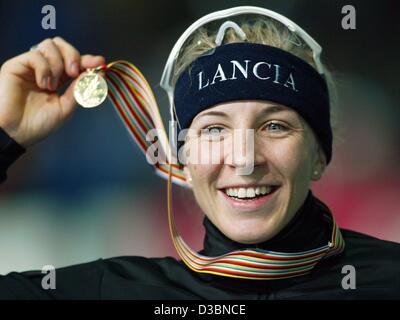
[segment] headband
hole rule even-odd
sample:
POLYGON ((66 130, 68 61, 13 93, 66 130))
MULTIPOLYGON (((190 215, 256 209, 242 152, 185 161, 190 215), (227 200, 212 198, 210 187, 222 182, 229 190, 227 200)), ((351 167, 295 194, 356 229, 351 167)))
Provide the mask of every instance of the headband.
POLYGON ((307 62, 286 51, 266 45, 242 42, 225 44, 207 51, 190 64, 182 73, 177 80, 174 93, 174 101, 176 116, 181 129, 188 128, 196 115, 206 109, 224 102, 239 100, 263 100, 272 101, 290 107, 299 113, 312 128, 317 137, 329 163, 332 155, 332 131, 330 121, 329 93, 325 79, 307 62))

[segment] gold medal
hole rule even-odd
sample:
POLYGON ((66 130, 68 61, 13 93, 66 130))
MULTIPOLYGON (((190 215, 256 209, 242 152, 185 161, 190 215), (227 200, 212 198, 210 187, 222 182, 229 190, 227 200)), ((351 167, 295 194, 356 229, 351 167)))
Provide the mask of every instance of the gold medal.
POLYGON ((89 69, 80 75, 75 85, 74 90, 74 96, 79 105, 85 108, 90 108, 99 106, 106 98, 108 93, 108 87, 105 79, 96 72, 95 73, 95 69, 89 69))

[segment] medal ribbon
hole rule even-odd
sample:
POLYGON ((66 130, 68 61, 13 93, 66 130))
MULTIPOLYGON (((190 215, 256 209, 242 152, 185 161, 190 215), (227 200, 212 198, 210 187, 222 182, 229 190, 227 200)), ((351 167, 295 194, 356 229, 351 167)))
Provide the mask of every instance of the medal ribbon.
POLYGON ((157 174, 167 179, 171 167, 173 182, 181 185, 185 183, 185 177, 181 166, 174 163, 170 158, 172 151, 170 150, 166 133, 152 89, 143 75, 134 65, 126 61, 119 60, 102 67, 105 72, 105 77, 109 90, 108 96, 118 115, 132 138, 149 161, 154 164, 156 174, 157 174), (156 128, 158 137, 158 158, 164 157, 166 162, 157 161, 153 152, 147 152, 149 148, 156 142, 148 136, 148 132, 156 128))
MULTIPOLYGON (((293 253, 274 252, 257 248, 233 251, 223 255, 212 257, 201 255, 191 249, 184 241, 178 233, 172 211, 172 182, 185 185, 185 177, 181 166, 174 164, 172 153, 154 95, 150 86, 140 71, 131 63, 124 61, 116 61, 102 67, 105 72, 105 78, 109 87, 109 96, 111 102, 134 141, 145 154, 152 143, 146 136, 149 130, 156 129, 161 137, 159 146, 168 160, 165 164, 154 163, 156 173, 168 179, 167 193, 168 215, 170 234, 176 250, 184 263, 192 270, 196 272, 212 274, 229 277, 257 280, 269 280, 289 278, 308 274, 320 260, 338 254, 344 250, 345 244, 339 228, 331 215, 325 217, 332 223, 332 233, 330 241, 325 245, 311 250, 293 253)), ((154 160, 153 156, 146 153, 150 160, 154 160)))

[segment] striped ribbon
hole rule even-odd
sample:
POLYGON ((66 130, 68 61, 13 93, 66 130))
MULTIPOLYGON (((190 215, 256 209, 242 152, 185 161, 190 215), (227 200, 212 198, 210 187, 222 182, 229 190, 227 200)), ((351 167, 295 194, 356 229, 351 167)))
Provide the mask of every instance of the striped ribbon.
POLYGON ((269 251, 257 248, 233 251, 223 255, 212 257, 201 255, 191 249, 184 241, 178 233, 172 211, 172 182, 185 185, 185 177, 181 166, 175 164, 172 150, 169 145, 166 133, 155 98, 150 86, 140 71, 131 63, 124 61, 116 61, 100 68, 105 71, 105 77, 109 87, 109 95, 111 102, 128 131, 130 135, 142 151, 151 160, 155 160, 153 155, 146 152, 153 142, 145 137, 150 129, 157 129, 160 142, 159 146, 166 157, 166 163, 154 163, 156 173, 168 179, 167 193, 168 218, 170 234, 176 250, 184 263, 193 271, 229 277, 257 280, 269 280, 289 278, 308 274, 320 260, 342 252, 345 244, 339 228, 331 215, 326 217, 332 224, 332 231, 331 240, 324 246, 311 250, 293 253, 286 253, 269 251))
POLYGON ((109 89, 109 98, 119 117, 133 139, 149 161, 154 164, 156 174, 157 174, 167 179, 171 163, 172 171, 172 178, 173 182, 181 185, 186 185, 186 180, 181 166, 177 165, 177 161, 173 161, 173 154, 169 147, 167 136, 155 97, 151 88, 144 76, 134 65, 126 61, 119 60, 111 63, 100 68, 106 71, 105 76, 109 89), (159 163, 153 152, 147 152, 148 148, 154 144, 154 139, 148 136, 148 132, 153 129, 157 129, 158 147, 158 158, 163 154, 167 161, 159 163))

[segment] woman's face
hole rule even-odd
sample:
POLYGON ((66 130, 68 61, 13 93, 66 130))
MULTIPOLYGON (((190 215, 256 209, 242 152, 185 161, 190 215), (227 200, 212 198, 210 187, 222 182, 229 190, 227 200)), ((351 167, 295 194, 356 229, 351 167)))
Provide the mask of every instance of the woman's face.
MULTIPOLYGON (((217 105, 198 114, 192 122, 184 149, 191 154, 196 151, 201 155, 202 163, 189 163, 184 167, 196 199, 202 210, 219 230, 230 239, 242 243, 250 244, 265 241, 273 237, 289 222, 306 199, 311 180, 318 180, 324 168, 324 157, 309 126, 295 111, 287 107, 270 102, 258 101, 236 101, 217 105), (240 149, 234 141, 241 134, 244 142, 247 129, 254 133, 254 167, 251 173, 246 175, 239 175, 236 169, 244 166, 243 155, 231 151, 240 149), (219 164, 214 158, 218 154, 219 164)), ((245 151, 245 145, 240 146, 245 151)), ((246 158, 252 155, 248 152, 246 158)))

